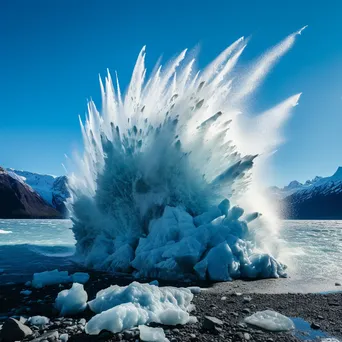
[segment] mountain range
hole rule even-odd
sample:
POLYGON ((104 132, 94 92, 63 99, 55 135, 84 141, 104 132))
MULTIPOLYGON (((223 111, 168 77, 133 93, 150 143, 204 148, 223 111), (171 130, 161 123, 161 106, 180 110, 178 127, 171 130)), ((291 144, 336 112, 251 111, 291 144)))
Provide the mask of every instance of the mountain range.
MULTIPOLYGON (((5 169, 0 167, 0 218, 62 218, 67 217, 67 210, 65 204, 66 199, 70 197, 66 176, 55 176, 11 169, 5 169)), ((268 192, 271 197, 281 205, 283 218, 290 219, 342 219, 342 167, 339 167, 333 175, 328 177, 316 177, 303 183, 295 180, 291 182, 286 186, 282 188, 274 186, 269 188, 268 192)))
POLYGON ((283 188, 273 187, 269 188, 270 195, 280 203, 283 210, 283 217, 289 219, 342 219, 342 167, 339 167, 333 175, 328 177, 316 177, 303 183, 297 181, 293 181, 283 188))

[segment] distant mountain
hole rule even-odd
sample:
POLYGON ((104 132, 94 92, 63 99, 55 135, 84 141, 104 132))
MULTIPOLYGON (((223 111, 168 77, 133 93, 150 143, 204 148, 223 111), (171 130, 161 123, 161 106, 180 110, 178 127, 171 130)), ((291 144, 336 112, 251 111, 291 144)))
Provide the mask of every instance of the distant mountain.
POLYGON ((67 186, 68 182, 68 178, 65 176, 59 176, 61 177, 56 177, 53 184, 51 189, 52 197, 52 206, 55 208, 65 216, 67 216, 67 209, 65 204, 66 200, 70 197, 70 194, 67 186))
POLYGON ((60 218, 62 215, 54 208, 45 202, 43 198, 28 185, 18 176, 12 172, 8 172, 4 169, 0 167, 0 218, 60 218))
POLYGON ((17 170, 13 169, 6 169, 10 174, 14 174, 27 184, 43 198, 45 202, 60 212, 63 216, 67 216, 67 210, 65 204, 66 199, 70 197, 70 194, 67 187, 67 177, 63 176, 57 177, 52 175, 33 173, 33 172, 17 170))
POLYGON ((281 202, 284 209, 284 217, 290 219, 342 219, 342 167, 339 167, 335 173, 329 177, 316 177, 313 179, 307 181, 303 184, 297 181, 293 181, 287 186, 283 188, 273 187, 269 189, 276 199, 281 202))

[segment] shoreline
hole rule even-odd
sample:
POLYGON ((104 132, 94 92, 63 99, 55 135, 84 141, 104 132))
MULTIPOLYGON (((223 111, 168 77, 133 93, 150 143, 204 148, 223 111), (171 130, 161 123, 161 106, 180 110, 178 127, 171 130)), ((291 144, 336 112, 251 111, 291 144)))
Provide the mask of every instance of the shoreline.
MULTIPOLYGON (((201 292, 194 296, 193 303, 196 308, 191 314, 197 317, 198 323, 170 327, 163 326, 167 338, 173 342, 218 341, 233 342, 238 341, 273 342, 295 342, 302 341, 309 337, 311 333, 315 334, 320 332, 327 337, 333 337, 342 342, 342 292, 338 292, 326 294, 312 293, 300 293, 302 289, 297 287, 298 293, 289 293, 287 284, 293 282, 292 279, 268 279, 255 281, 244 281, 238 280, 227 283, 218 283, 202 288, 201 292), (297 329, 291 332, 275 333, 265 331, 245 324, 243 319, 257 311, 271 309, 291 318, 304 319, 307 323, 310 331, 297 329), (214 331, 207 331, 203 329, 204 316, 214 316, 223 322, 222 326, 214 331), (312 323, 318 326, 319 330, 310 329, 312 323)), ((36 315, 47 316, 51 321, 50 325, 40 328, 36 327, 34 331, 36 338, 34 342, 43 341, 42 335, 57 331, 59 335, 67 333, 70 341, 80 342, 101 341, 139 341, 136 329, 116 334, 104 332, 96 336, 86 335, 80 323, 81 319, 89 320, 94 314, 89 309, 76 316, 68 317, 61 319, 53 305, 55 299, 60 291, 70 288, 71 284, 45 286, 41 289, 35 289, 21 284, 0 285, 0 325, 4 323, 8 317, 30 317, 36 315), (26 288, 32 292, 28 297, 19 293, 26 288)), ((100 272, 90 272, 90 279, 84 286, 89 300, 93 299, 98 291, 115 284, 122 286, 132 282, 132 278, 116 277, 112 275, 100 272)), ((194 283, 186 283, 184 287, 195 285, 194 283)), ((160 286, 177 284, 165 284, 160 281, 160 286)), ((337 292, 342 287, 334 286, 337 292)), ((306 339, 310 341, 320 341, 322 340, 306 339)))

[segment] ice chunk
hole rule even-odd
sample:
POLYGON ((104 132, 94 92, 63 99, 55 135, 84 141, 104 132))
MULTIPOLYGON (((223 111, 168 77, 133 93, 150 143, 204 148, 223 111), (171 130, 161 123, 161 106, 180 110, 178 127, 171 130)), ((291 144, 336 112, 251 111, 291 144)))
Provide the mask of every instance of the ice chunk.
POLYGON ((69 335, 65 333, 60 335, 59 336, 59 340, 62 342, 67 342, 69 338, 69 335))
POLYGON ((212 207, 209 211, 202 213, 202 214, 195 217, 194 218, 194 222, 196 226, 204 225, 205 224, 209 223, 215 219, 223 215, 225 215, 225 212, 223 206, 225 205, 222 205, 222 210, 218 207, 212 207), (222 212, 223 209, 223 214, 222 212))
POLYGON ((193 295, 190 290, 183 288, 164 287, 160 288, 153 285, 134 282, 129 285, 124 287, 114 285, 97 293, 96 298, 88 303, 91 310, 98 314, 89 321, 86 326, 86 331, 90 334, 97 334, 103 329, 111 331, 114 333, 137 326, 153 322, 169 325, 185 324, 189 322, 190 317, 188 311, 190 311, 193 295))
POLYGON ((29 290, 23 290, 19 293, 24 295, 27 296, 28 296, 33 292, 29 290))
POLYGON ((59 271, 56 269, 52 271, 47 271, 39 273, 34 273, 32 283, 32 287, 37 288, 41 288, 47 285, 51 285, 55 284, 64 283, 70 282, 70 277, 67 271, 59 271))
POLYGON ((88 273, 81 272, 77 272, 73 274, 72 273, 71 278, 72 282, 77 283, 84 284, 88 281, 90 277, 88 273))
POLYGON ((192 294, 199 294, 201 292, 201 288, 197 286, 192 286, 187 288, 191 291, 192 294))
POLYGON ((29 283, 35 288, 41 288, 47 285, 62 284, 71 282, 84 284, 88 281, 90 277, 88 273, 81 272, 77 272, 71 275, 69 275, 67 271, 60 271, 57 269, 50 271, 46 271, 39 273, 34 273, 32 283, 29 283))
POLYGON ((41 316, 37 315, 38 316, 34 316, 30 318, 29 319, 29 323, 32 325, 38 326, 42 326, 48 324, 50 320, 46 317, 45 316, 41 316))
POLYGON ((140 339, 143 341, 156 342, 160 342, 169 341, 165 338, 165 334, 163 329, 161 328, 155 328, 149 327, 145 325, 139 325, 140 335, 140 339))
POLYGON ((117 306, 113 308, 102 312, 92 317, 86 325, 85 328, 86 333, 91 335, 95 335, 99 334, 102 330, 106 330, 115 333, 138 326, 139 324, 143 324, 147 323, 148 319, 148 314, 146 310, 139 308, 132 303, 126 303, 117 306))
POLYGON ((159 284, 158 280, 154 280, 149 283, 150 285, 159 286, 159 284))
POLYGON ((286 331, 294 329, 294 324, 291 319, 277 312, 270 310, 261 311, 257 312, 250 316, 245 318, 245 322, 252 325, 271 331, 286 331))
POLYGON ((84 289, 82 284, 74 283, 70 290, 64 290, 58 293, 58 295, 55 301, 55 306, 59 311, 61 315, 72 315, 76 314, 85 310, 87 303, 88 295, 84 289))
POLYGON ((222 243, 215 247, 210 250, 205 260, 201 262, 203 264, 197 264, 197 272, 205 272, 205 266, 210 279, 214 281, 231 281, 233 276, 237 276, 239 268, 239 264, 236 259, 230 247, 226 242, 222 242, 222 243))

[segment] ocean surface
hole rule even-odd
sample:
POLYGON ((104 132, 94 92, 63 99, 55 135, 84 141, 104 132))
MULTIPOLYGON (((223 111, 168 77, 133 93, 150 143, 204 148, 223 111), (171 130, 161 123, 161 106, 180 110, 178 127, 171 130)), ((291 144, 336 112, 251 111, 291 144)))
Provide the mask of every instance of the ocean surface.
MULTIPOLYGON (((33 272, 40 272, 57 268, 61 270, 74 270, 79 268, 73 258, 75 240, 71 230, 72 224, 69 220, 0 220, 0 269, 4 269, 0 276, 0 284, 31 280, 33 272)), ((328 281, 333 282, 342 281, 342 221, 282 221, 280 260, 288 265, 288 274, 293 279, 307 282, 314 281, 328 281)))

